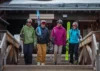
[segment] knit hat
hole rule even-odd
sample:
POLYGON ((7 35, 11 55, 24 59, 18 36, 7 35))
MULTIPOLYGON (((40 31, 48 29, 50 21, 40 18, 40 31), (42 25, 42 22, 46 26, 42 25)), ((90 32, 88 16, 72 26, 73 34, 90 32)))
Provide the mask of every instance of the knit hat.
POLYGON ((63 22, 60 18, 57 22, 57 24, 63 24, 63 22))
POLYGON ((71 25, 78 27, 78 22, 73 22, 73 24, 71 25))
POLYGON ((44 25, 46 24, 46 20, 41 20, 41 24, 45 24, 44 25))
POLYGON ((27 23, 32 23, 32 19, 27 19, 27 23))

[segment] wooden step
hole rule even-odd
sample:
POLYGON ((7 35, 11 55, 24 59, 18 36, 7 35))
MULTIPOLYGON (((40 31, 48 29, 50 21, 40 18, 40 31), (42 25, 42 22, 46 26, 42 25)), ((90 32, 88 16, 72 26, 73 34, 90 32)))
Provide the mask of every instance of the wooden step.
MULTIPOLYGON (((46 65, 54 65, 54 61, 52 60, 46 60, 46 65)), ((69 61, 64 61, 60 60, 62 61, 58 64, 61 65, 69 65, 69 61)), ((23 58, 22 60, 18 60, 18 65, 24 65, 25 63, 23 58)), ((36 65, 37 61, 36 59, 33 59, 32 64, 35 65, 36 65)))
MULTIPOLYGON (((67 61, 65 62, 61 62, 56 65, 69 65, 71 64, 67 61)), ((54 62, 47 62, 44 64, 49 65, 55 65, 54 62)), ((18 65, 25 65, 25 62, 24 61, 20 61, 19 63, 18 61, 18 65)), ((35 61, 31 63, 33 64, 31 65, 36 65, 38 63, 35 61)))
POLYGON ((4 71, 93 71, 93 70, 92 66, 86 65, 47 65, 43 66, 29 65, 8 65, 4 66, 4 71))
MULTIPOLYGON (((54 56, 50 54, 47 54, 46 57, 46 65, 54 65, 54 61, 53 60, 54 56)), ((69 61, 66 61, 65 59, 65 55, 62 55, 61 58, 61 63, 58 64, 61 65, 69 65, 69 61)), ((24 65, 25 63, 24 62, 24 58, 22 54, 20 58, 19 56, 18 65, 24 65)), ((37 55, 35 55, 37 54, 33 55, 33 65, 36 65, 36 61, 37 63, 36 59, 37 55)))

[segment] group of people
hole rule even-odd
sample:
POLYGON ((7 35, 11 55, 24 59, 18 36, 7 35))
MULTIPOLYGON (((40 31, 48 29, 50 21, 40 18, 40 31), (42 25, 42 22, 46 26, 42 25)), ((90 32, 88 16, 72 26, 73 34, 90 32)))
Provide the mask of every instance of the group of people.
POLYGON ((40 24, 41 23, 42 24, 38 25, 38 26, 35 31, 31 24, 32 22, 32 20, 31 19, 27 19, 26 25, 22 27, 24 28, 21 29, 21 31, 20 35, 23 36, 23 39, 22 39, 24 43, 24 56, 25 64, 27 65, 32 64, 32 55, 34 44, 34 39, 36 34, 37 38, 37 65, 45 65, 46 54, 47 48, 47 44, 49 44, 49 41, 50 39, 54 46, 54 64, 57 64, 61 62, 61 58, 62 50, 63 46, 66 46, 66 43, 69 42, 69 50, 70 58, 70 62, 71 64, 75 63, 73 62, 78 63, 78 50, 79 44, 80 34, 80 30, 78 28, 78 24, 77 22, 73 22, 72 26, 73 26, 71 30, 69 31, 68 31, 70 36, 69 39, 66 39, 66 30, 63 26, 63 21, 59 19, 57 22, 57 25, 55 27, 54 26, 50 35, 48 28, 46 26, 47 22, 46 24, 46 20, 41 20, 40 24), (74 53, 75 55, 75 60, 73 57, 74 53))

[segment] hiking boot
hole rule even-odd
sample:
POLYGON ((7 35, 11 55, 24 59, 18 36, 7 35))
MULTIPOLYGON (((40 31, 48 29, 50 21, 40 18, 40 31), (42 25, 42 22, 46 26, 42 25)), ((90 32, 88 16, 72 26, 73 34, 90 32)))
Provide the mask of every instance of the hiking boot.
POLYGON ((46 65, 44 64, 46 63, 41 63, 42 66, 46 65))
POLYGON ((77 60, 73 62, 75 63, 73 64, 78 65, 78 61, 77 60))
POLYGON ((54 65, 57 65, 57 62, 54 62, 54 65))

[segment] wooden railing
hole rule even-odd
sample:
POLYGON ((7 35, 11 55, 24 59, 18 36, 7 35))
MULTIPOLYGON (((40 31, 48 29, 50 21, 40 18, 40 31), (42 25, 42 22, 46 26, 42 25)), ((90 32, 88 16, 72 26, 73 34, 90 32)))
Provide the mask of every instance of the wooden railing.
POLYGON ((99 46, 100 38, 100 31, 94 31, 90 32, 87 36, 86 35, 83 39, 80 43, 79 52, 80 50, 79 59, 79 63, 85 65, 93 65, 95 68, 96 63, 95 65, 96 61, 96 59, 97 51, 99 47, 98 44, 99 46))
MULTIPOLYGON (((6 35, 5 33, 1 42, 0 49, 0 71, 1 71, 3 67, 2 67, 4 63, 3 62, 3 61, 5 54, 6 42, 6 35)), ((2 37, 1 36, 1 38, 2 38, 2 37)))
POLYGON ((9 32, 5 30, 6 31, 0 31, 0 36, 1 34, 0 39, 1 37, 0 51, 0 71, 2 71, 4 65, 9 64, 17 64, 18 60, 18 52, 19 44, 15 39, 9 32))

